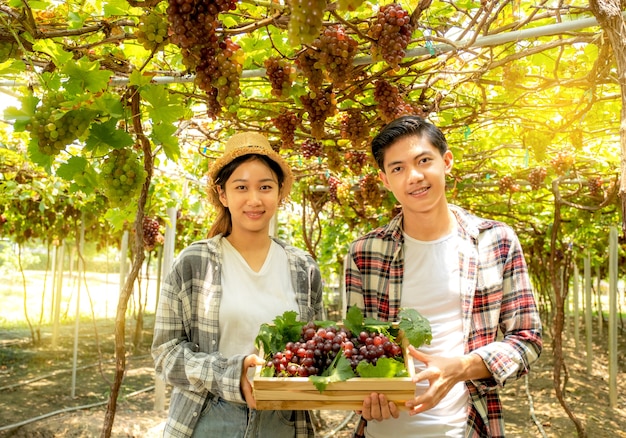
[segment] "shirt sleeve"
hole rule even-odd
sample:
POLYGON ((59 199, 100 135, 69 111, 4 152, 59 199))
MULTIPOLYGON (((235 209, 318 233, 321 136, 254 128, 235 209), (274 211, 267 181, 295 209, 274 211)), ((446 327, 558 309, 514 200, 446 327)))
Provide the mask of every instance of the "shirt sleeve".
MULTIPOLYGON (((528 373, 530 367, 538 358, 542 349, 542 326, 540 317, 538 312, 521 246, 517 237, 512 230, 506 228, 508 235, 506 239, 509 243, 507 253, 502 256, 503 261, 502 272, 502 292, 499 310, 499 329, 502 335, 501 339, 494 342, 489 342, 471 351, 473 353, 479 355, 492 374, 493 378, 473 382, 479 390, 486 391, 496 386, 503 386, 509 378, 516 379, 528 373)), ((488 319, 493 317, 492 311, 474 315, 474 321, 488 319)), ((503 240, 499 240, 494 248, 508 247, 501 244, 503 240)))
MULTIPOLYGON (((207 276, 197 275, 197 267, 201 263, 208 264, 206 257, 190 255, 176 262, 172 270, 163 282, 156 315, 152 351, 156 372, 165 382, 181 389, 198 393, 209 392, 230 401, 245 402, 240 390, 240 379, 245 355, 238 355, 228 358, 223 357, 218 350, 218 325, 217 318, 208 315, 198 315, 196 299, 198 288, 203 286, 207 276)), ((210 311, 218 312, 217 308, 210 311)))
POLYGON ((363 310, 364 306, 363 286, 362 275, 354 259, 354 244, 352 244, 349 251, 344 259, 344 280, 343 291, 345 303, 343 310, 342 318, 345 318, 347 311, 350 307, 355 306, 363 310))

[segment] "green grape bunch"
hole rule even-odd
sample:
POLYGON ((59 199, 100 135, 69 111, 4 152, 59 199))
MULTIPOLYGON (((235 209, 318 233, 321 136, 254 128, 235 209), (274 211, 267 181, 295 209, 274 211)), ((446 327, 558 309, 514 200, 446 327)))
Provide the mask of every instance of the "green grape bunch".
POLYGON ((31 138, 36 141, 39 151, 45 155, 56 156, 68 146, 83 135, 92 122, 94 115, 93 111, 85 109, 72 109, 66 112, 62 107, 64 99, 63 94, 55 93, 44 97, 27 127, 31 134, 31 138))
POLYGON ((100 175, 100 182, 105 195, 113 207, 124 207, 137 196, 146 178, 146 174, 139 156, 133 149, 128 148, 112 150, 102 164, 100 175))
POLYGON ((167 42, 168 28, 168 23, 167 19, 153 12, 148 12, 141 17, 137 28, 136 37, 146 50, 151 51, 156 50, 161 47, 167 42))
POLYGON ((292 46, 297 46, 301 44, 310 44, 319 36, 323 26, 323 18, 326 7, 326 0, 289 0, 288 2, 291 12, 288 24, 288 35, 289 41, 292 46))

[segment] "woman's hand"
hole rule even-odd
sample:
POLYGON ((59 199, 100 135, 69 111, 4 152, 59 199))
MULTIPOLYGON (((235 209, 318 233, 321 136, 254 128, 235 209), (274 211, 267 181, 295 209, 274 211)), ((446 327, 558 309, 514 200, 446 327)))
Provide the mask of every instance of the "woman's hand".
POLYGON ((395 403, 388 401, 384 394, 372 393, 363 401, 363 408, 360 413, 363 418, 368 421, 380 421, 392 418, 398 418, 399 414, 399 410, 395 403))
POLYGON ((249 368, 254 368, 259 365, 263 365, 265 363, 262 358, 254 354, 251 355, 246 356, 243 363, 240 386, 242 394, 248 406, 253 409, 256 409, 256 401, 254 398, 252 385, 250 381, 247 376, 249 368))

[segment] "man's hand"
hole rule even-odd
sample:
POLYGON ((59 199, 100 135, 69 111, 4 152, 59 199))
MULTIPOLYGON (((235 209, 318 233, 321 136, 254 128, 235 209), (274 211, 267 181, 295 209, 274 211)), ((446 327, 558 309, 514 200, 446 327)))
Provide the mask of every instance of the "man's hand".
POLYGON ((252 386, 247 376, 249 369, 264 364, 264 360, 258 356, 253 354, 246 357, 243 364, 241 378, 240 382, 241 390, 242 394, 248 406, 253 409, 256 409, 256 400, 254 399, 252 386))
POLYGON ((399 414, 399 410, 395 403, 388 401, 384 394, 373 393, 363 401, 363 409, 361 412, 361 416, 368 421, 380 421, 392 418, 398 418, 399 414))
POLYGON ((430 384, 426 392, 417 397, 413 400, 408 401, 404 404, 409 408, 409 414, 414 415, 432 408, 436 406, 449 392, 458 382, 463 382, 469 380, 489 377, 490 373, 484 364, 481 357, 475 354, 453 357, 444 357, 428 355, 420 352, 412 346, 409 346, 409 352, 412 357, 422 362, 426 365, 425 369, 414 376, 413 381, 418 382, 427 380, 430 384))

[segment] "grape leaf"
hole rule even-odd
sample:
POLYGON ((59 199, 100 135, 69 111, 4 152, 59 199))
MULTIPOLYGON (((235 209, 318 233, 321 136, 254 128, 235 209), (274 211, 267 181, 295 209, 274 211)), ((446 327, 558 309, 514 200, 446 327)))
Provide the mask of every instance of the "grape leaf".
POLYGON ((379 358, 375 365, 364 361, 360 362, 357 366, 356 370, 360 377, 367 378, 381 377, 383 378, 404 377, 408 377, 408 373, 403 362, 390 358, 379 358))
POLYGON ((346 317, 343 321, 344 327, 349 330, 354 334, 358 334, 362 330, 363 326, 363 315, 361 310, 355 306, 351 306, 347 312, 346 317))
POLYGON ((278 351, 282 351, 287 342, 295 342, 299 340, 302 328, 306 322, 298 321, 296 311, 286 311, 282 315, 278 316, 273 320, 273 324, 269 324, 265 323, 260 326, 259 332, 255 340, 255 344, 260 351, 263 346, 263 352, 266 357, 278 351))
POLYGON ((332 363, 324 372, 321 376, 309 376, 309 379, 320 393, 324 391, 329 383, 345 381, 355 376, 349 361, 341 352, 335 358, 332 363))
POLYGON ((83 157, 74 156, 76 157, 72 157, 65 163, 60 164, 56 172, 57 175, 66 180, 70 181, 74 178, 76 174, 83 172, 88 165, 88 161, 83 157))
POLYGON ((424 344, 429 344, 432 340, 432 333, 430 324, 427 318, 426 318, 414 309, 402 308, 398 315, 400 318, 399 329, 403 331, 404 335, 412 346, 418 348, 424 344))

